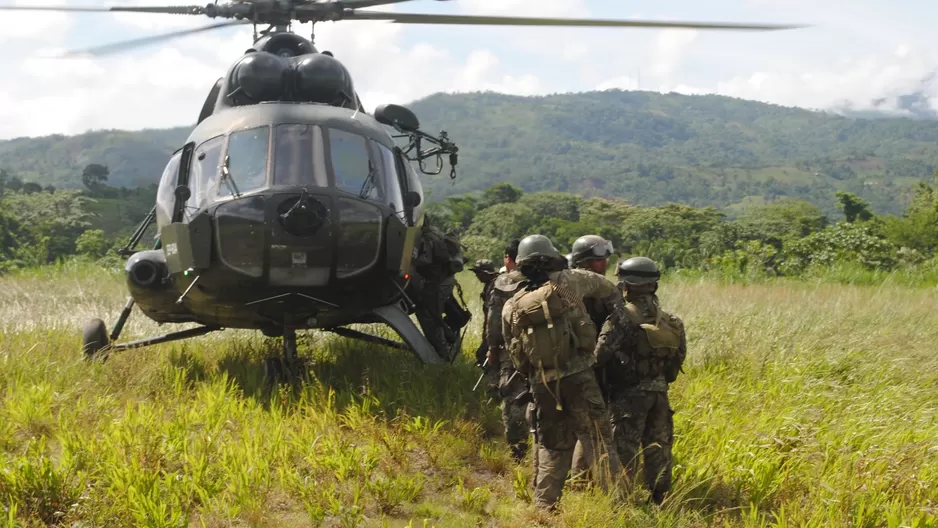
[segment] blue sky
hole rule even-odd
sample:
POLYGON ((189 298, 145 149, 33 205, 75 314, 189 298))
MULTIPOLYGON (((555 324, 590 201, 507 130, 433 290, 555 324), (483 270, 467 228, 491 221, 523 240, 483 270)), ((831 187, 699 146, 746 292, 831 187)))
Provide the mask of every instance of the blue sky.
MULTIPOLYGON (((404 26, 379 22, 345 22, 317 24, 317 46, 332 50, 350 69, 367 107, 387 102, 406 102, 439 91, 494 90, 525 95, 618 88, 647 90, 714 93, 822 110, 848 105, 862 110, 881 98, 880 109, 899 108, 899 95, 917 93, 925 106, 933 105, 928 98, 938 94, 938 83, 928 76, 938 68, 938 41, 933 36, 938 7, 934 0, 669 0, 457 0, 450 2, 417 0, 381 10, 416 12, 663 19, 812 24, 812 28, 774 32, 729 32, 685 30, 404 26)), ((107 58, 60 60, 37 58, 51 50, 79 48, 211 23, 207 18, 164 15, 5 13, 0 53, 0 139, 107 128, 134 129, 192 124, 210 86, 251 42, 250 28, 230 29, 180 39, 107 58)), ((106 5, 102 2, 67 0, 66 5, 106 5)), ((154 0, 134 0, 135 5, 157 5, 154 0)), ((297 33, 308 34, 308 27, 297 26, 297 33)), ((15 3, 40 3, 35 0, 19 0, 15 3)))

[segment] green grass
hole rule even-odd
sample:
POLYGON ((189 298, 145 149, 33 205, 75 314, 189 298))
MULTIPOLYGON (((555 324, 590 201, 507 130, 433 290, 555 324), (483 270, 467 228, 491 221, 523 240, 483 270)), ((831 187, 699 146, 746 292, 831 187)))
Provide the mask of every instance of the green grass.
MULTIPOLYGON (((568 491, 556 516, 537 515, 530 503, 530 463, 514 466, 500 437, 499 409, 471 389, 478 374, 469 357, 479 338, 478 320, 473 321, 464 357, 448 367, 421 367, 406 353, 371 347, 312 332, 303 339, 303 354, 313 359, 313 380, 297 389, 266 389, 261 375, 263 357, 278 346, 251 332, 228 331, 185 342, 114 354, 106 363, 85 364, 78 355, 81 322, 102 315, 111 324, 125 298, 120 276, 74 264, 0 277, 0 526, 369 526, 414 527, 507 526, 813 526, 918 527, 938 525, 938 363, 938 290, 891 285, 867 287, 814 283, 724 284, 689 277, 664 284, 662 300, 687 322, 690 349, 686 372, 672 388, 675 425, 675 492, 660 509, 647 506, 641 493, 623 507, 592 491, 568 491)), ((165 332, 136 312, 126 328, 126 339, 165 332)), ((477 311, 477 284, 469 276, 460 278, 472 308, 477 311)))

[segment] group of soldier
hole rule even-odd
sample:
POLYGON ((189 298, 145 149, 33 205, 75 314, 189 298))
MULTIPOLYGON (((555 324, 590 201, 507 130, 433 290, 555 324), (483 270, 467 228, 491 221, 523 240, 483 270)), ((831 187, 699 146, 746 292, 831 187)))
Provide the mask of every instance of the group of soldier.
MULTIPOLYGON (((608 262, 614 251, 612 243, 595 234, 577 238, 569 255, 563 256, 546 236, 534 235, 512 241, 504 250, 504 267, 498 271, 490 260, 477 261, 471 269, 483 284, 483 337, 476 359, 489 379, 489 389, 501 402, 505 439, 516 462, 523 461, 533 443, 535 505, 542 509, 554 509, 569 478, 576 484, 591 479, 605 490, 628 491, 643 458, 643 480, 655 504, 661 504, 671 485, 673 429, 673 413, 668 400, 668 385, 676 380, 686 356, 686 337, 681 319, 661 309, 656 293, 661 272, 653 260, 637 256, 617 263, 615 284, 606 278, 608 262)), ((453 297, 455 274, 464 268, 459 242, 450 238, 426 220, 414 256, 414 298, 417 318, 430 344, 447 360, 453 361, 462 344, 457 334, 471 316, 453 297)))
POLYGON ((508 244, 504 252, 504 267, 497 272, 492 261, 480 260, 471 268, 484 286, 482 295, 484 311, 483 343, 476 357, 490 379, 490 388, 501 401, 506 440, 516 461, 522 462, 534 437, 534 497, 537 507, 553 510, 569 477, 575 483, 591 477, 602 489, 627 491, 637 472, 640 458, 644 459, 644 483, 656 504, 661 504, 671 484, 673 425, 673 412, 668 401, 668 385, 676 379, 686 355, 686 337, 681 319, 662 310, 656 295, 660 273, 652 259, 635 257, 619 262, 616 268, 617 284, 605 278, 613 248, 610 242, 593 234, 576 239, 570 255, 563 256, 546 236, 531 235, 508 244))

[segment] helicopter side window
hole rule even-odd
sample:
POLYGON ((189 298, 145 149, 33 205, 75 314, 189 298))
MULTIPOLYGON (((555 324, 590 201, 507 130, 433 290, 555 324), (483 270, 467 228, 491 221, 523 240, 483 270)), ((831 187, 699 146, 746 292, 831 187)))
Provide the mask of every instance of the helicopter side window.
POLYGON ((267 168, 269 133, 269 125, 231 133, 229 136, 227 152, 223 165, 227 164, 227 168, 231 185, 223 181, 219 186, 219 196, 231 196, 233 188, 242 194, 264 187, 267 181, 267 168))
POLYGON ((362 136, 342 130, 331 128, 328 133, 329 137, 331 162, 336 188, 362 198, 378 201, 383 201, 379 163, 370 156, 366 139, 362 136))
POLYGON ((190 172, 190 182, 191 196, 187 203, 187 209, 190 213, 204 206, 214 190, 218 180, 220 169, 221 155, 224 142, 224 136, 218 136, 202 143, 195 151, 190 172))
POLYGON ((281 124, 276 127, 275 147, 274 154, 273 185, 328 187, 327 175, 322 167, 321 158, 321 132, 318 126, 298 124, 281 124))
POLYGON ((406 216, 403 204, 403 197, 401 189, 401 181, 398 175, 395 152, 390 149, 374 141, 370 141, 380 156, 383 173, 382 181, 386 187, 387 191, 387 199, 390 206, 401 221, 406 223, 406 216))
POLYGON ((178 175, 181 155, 181 150, 172 156, 166 166, 161 176, 157 192, 156 207, 156 221, 158 227, 162 227, 171 223, 175 198, 174 192, 178 175))

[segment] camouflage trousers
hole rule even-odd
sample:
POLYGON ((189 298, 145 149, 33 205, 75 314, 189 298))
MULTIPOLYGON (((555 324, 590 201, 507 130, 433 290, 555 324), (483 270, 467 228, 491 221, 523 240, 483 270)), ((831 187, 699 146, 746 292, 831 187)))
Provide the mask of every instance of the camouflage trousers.
POLYGON ((513 459, 517 462, 521 461, 527 453, 530 427, 526 415, 527 403, 518 403, 518 397, 525 392, 526 388, 523 378, 520 374, 515 375, 515 368, 501 367, 498 391, 503 402, 502 411, 502 419, 505 432, 505 439, 511 450, 513 459))
POLYGON ((644 458, 644 484, 653 494, 657 502, 670 489, 672 477, 673 412, 670 406, 667 392, 630 389, 616 392, 610 395, 609 407, 612 418, 615 441, 619 456, 624 464, 628 476, 633 480, 638 472, 639 457, 644 458))
POLYGON ((535 464, 535 483, 534 497, 537 507, 551 509, 560 498, 573 461, 573 451, 578 440, 585 445, 591 472, 601 489, 608 491, 616 481, 622 466, 613 442, 613 433, 608 412, 593 371, 588 370, 562 378, 559 382, 534 383, 533 390, 537 419, 537 460, 535 464))
POLYGON ((414 281, 415 286, 419 284, 414 294, 415 314, 422 330, 428 341, 438 353, 442 357, 449 361, 453 356, 452 346, 456 341, 456 336, 452 331, 443 321, 443 314, 445 302, 452 295, 454 280, 451 276, 441 282, 425 280, 421 281, 414 281))

